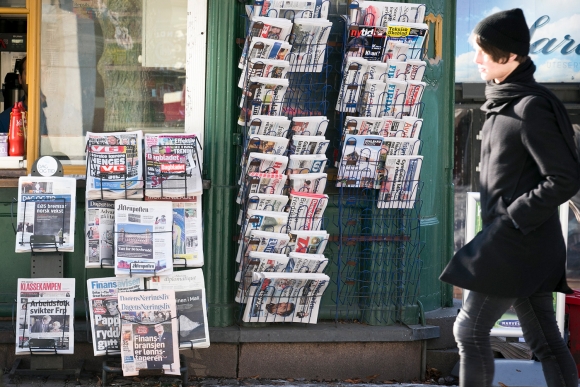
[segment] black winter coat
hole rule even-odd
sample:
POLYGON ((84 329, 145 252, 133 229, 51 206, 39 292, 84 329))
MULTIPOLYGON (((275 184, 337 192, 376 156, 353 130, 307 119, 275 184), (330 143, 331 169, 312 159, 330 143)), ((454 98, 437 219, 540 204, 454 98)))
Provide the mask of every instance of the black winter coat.
MULTIPOLYGON (((572 129, 567 116, 562 118, 563 104, 553 99, 543 89, 537 93, 520 92, 517 97, 496 103, 486 103, 483 108, 487 118, 482 130, 482 140, 480 180, 481 186, 480 194, 483 229, 475 238, 456 253, 443 272, 439 279, 463 288, 488 294, 507 297, 526 297, 538 291, 556 291, 571 293, 565 278, 566 250, 558 214, 558 206, 566 201, 580 189, 580 170, 575 147, 571 149, 572 129)), ((517 81, 514 89, 534 90, 538 86, 533 79, 534 64, 529 60, 517 68, 503 83, 517 81)), ((486 94, 495 86, 488 84, 486 94)))

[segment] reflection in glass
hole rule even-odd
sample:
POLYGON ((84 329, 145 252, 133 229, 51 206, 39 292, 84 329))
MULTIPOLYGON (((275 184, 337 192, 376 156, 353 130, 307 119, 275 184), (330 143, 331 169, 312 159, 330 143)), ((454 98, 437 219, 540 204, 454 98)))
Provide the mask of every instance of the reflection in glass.
POLYGON ((84 139, 87 131, 96 132, 127 131, 141 129, 147 132, 183 132, 184 122, 184 107, 186 16, 187 0, 170 0, 162 2, 147 0, 87 0, 71 2, 58 2, 43 0, 41 40, 41 91, 47 97, 44 112, 46 116, 47 133, 41 137, 41 154, 57 156, 66 164, 84 164, 84 139), (155 60, 155 56, 172 59, 163 61, 155 60))
POLYGON ((26 6, 26 0, 0 0, 0 7, 14 7, 25 8, 26 6))

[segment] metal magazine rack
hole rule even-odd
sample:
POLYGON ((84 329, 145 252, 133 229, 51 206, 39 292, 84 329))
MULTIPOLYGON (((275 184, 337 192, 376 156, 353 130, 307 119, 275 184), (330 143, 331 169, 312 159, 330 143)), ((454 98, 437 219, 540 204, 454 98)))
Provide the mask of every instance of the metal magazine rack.
MULTIPOLYGON (((423 245, 420 234, 421 192, 423 185, 418 174, 422 159, 420 155, 421 145, 418 139, 401 144, 388 143, 389 136, 400 137, 420 128, 420 117, 424 109, 423 102, 410 99, 410 94, 392 89, 376 92, 382 85, 376 81, 376 88, 364 90, 367 80, 372 79, 386 83, 385 77, 364 69, 361 59, 366 51, 369 58, 382 57, 385 53, 377 51, 377 47, 388 47, 387 43, 377 38, 353 39, 365 26, 351 23, 357 17, 358 3, 352 2, 349 16, 344 16, 343 47, 341 60, 342 66, 336 77, 337 105, 334 140, 331 144, 337 176, 336 185, 331 194, 325 222, 331 235, 326 249, 327 255, 332 261, 329 265, 331 281, 328 291, 332 299, 323 304, 325 316, 339 320, 357 321, 372 325, 391 325, 399 323, 417 324, 419 317, 418 287, 422 262, 420 255, 423 245), (383 129, 373 132, 372 120, 377 123, 391 118, 397 119, 398 128, 390 127, 390 134, 385 129, 385 122, 373 127, 383 129), (400 155, 407 155, 399 161, 393 161, 400 155)), ((421 60, 423 48, 410 46, 407 55, 421 60)), ((370 60, 370 66, 380 61, 370 60)))
MULTIPOLYGON (((316 211, 316 206, 292 205, 291 194, 293 190, 304 193, 313 192, 309 182, 298 186, 292 186, 287 174, 313 172, 307 168, 294 167, 293 171, 279 165, 288 163, 288 156, 295 154, 320 154, 326 163, 327 140, 319 149, 315 146, 303 149, 294 144, 295 136, 323 136, 329 124, 325 116, 329 107, 327 94, 332 90, 327 81, 333 69, 328 64, 328 57, 337 50, 325 41, 332 26, 323 26, 313 35, 294 29, 285 36, 274 37, 290 44, 284 66, 280 65, 279 74, 270 73, 271 78, 283 77, 288 84, 275 80, 271 83, 283 84, 284 96, 266 90, 266 97, 258 95, 255 76, 266 77, 270 63, 266 60, 254 59, 244 66, 238 85, 242 90, 241 111, 238 123, 239 153, 240 157, 239 180, 240 187, 238 196, 240 233, 238 238, 239 246, 235 264, 239 283, 236 299, 240 304, 238 323, 244 323, 315 322, 318 317, 299 310, 301 304, 305 308, 311 304, 319 305, 322 293, 309 288, 318 282, 278 284, 270 283, 268 278, 252 283, 252 274, 256 272, 298 272, 287 256, 290 251, 285 241, 292 230, 324 230, 323 214, 316 211), (268 247, 261 246, 264 240, 258 235, 262 232, 276 233, 282 239, 276 242, 272 238, 268 247), (319 121, 306 127, 297 124, 295 118, 320 117, 319 121), (265 162, 256 153, 284 156, 282 161, 265 162), (287 119, 284 124, 266 122, 271 115, 287 119), (254 215, 255 210, 272 211, 268 216, 254 215), (260 253, 275 253, 270 259, 259 257, 260 253), (294 319, 285 308, 294 303, 293 311, 294 319), (265 108, 264 99, 276 102, 265 108), (271 198, 265 199, 261 194, 269 194, 271 198)), ((259 36, 261 30, 247 20, 247 36, 237 42, 250 46, 249 52, 253 51, 249 39, 259 36)), ((300 14, 295 11, 289 11, 280 16, 270 9, 263 17, 284 17, 293 22, 300 14)), ((302 272, 311 271, 312 267, 303 266, 302 272)), ((316 183, 326 184, 326 176, 316 183)), ((262 29, 268 20, 259 23, 262 29)))

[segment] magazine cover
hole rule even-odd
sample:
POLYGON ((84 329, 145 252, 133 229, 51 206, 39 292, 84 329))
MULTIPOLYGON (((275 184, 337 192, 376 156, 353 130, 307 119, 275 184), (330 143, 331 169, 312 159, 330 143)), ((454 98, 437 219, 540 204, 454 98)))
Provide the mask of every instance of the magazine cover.
POLYGON ((114 229, 114 201, 86 200, 85 223, 85 268, 108 267, 114 267, 113 251, 114 229))
POLYGON ((416 155, 414 156, 387 156, 385 164, 385 176, 380 188, 379 197, 377 204, 377 208, 413 208, 419 184, 419 179, 423 158, 423 156, 416 155))
POLYGON ((330 4, 330 0, 264 0, 262 6, 255 6, 254 12, 262 16, 287 18, 291 20, 298 18, 327 18, 330 4))
POLYGON ((144 282, 143 278, 135 277, 110 277, 108 278, 97 278, 87 280, 88 301, 89 305, 90 319, 94 355, 97 356, 107 355, 120 353, 121 347, 121 324, 120 315, 118 307, 118 294, 122 292, 130 292, 144 290, 144 282))
POLYGON ((123 376, 137 376, 141 369, 162 369, 165 374, 179 375, 180 371, 178 331, 175 290, 157 290, 120 293, 118 297, 121 316, 121 356, 123 376))
POLYGON ((115 132, 99 133, 87 132, 86 136, 87 150, 86 197, 90 199, 112 200, 123 198, 132 198, 139 199, 143 198, 142 153, 142 131, 132 132, 115 132))
POLYGON ((46 177, 20 176, 18 182, 18 196, 15 253, 31 252, 30 236, 54 236, 54 244, 38 244, 33 246, 35 251, 55 251, 58 247, 58 251, 74 251, 75 212, 76 204, 76 179, 69 177, 46 177))
POLYGON ((382 26, 362 25, 353 24, 348 27, 348 37, 346 45, 346 51, 348 56, 361 57, 369 61, 381 61, 384 55, 385 46, 387 39, 386 32, 386 28, 382 26))
POLYGON ((250 137, 253 135, 263 135, 283 137, 287 137, 291 121, 288 117, 284 116, 253 115, 252 114, 248 126, 247 136, 250 137))
POLYGON ((287 231, 289 232, 293 230, 319 230, 322 228, 323 216, 325 210, 328 203, 328 195, 324 194, 315 194, 292 191, 289 193, 290 199, 287 227, 287 231))
POLYGON ((173 265, 176 267, 200 267, 204 266, 202 214, 202 194, 197 194, 189 201, 173 201, 173 227, 172 231, 173 251, 173 265))
POLYGON ((289 241, 285 252, 289 253, 294 252, 310 254, 322 254, 324 251, 330 235, 324 230, 315 231, 311 230, 294 230, 289 232, 289 241))
POLYGON ((300 174, 315 173, 319 173, 324 171, 326 166, 327 160, 326 156, 323 154, 317 154, 313 155, 290 155, 289 160, 288 167, 286 173, 289 174, 300 174))
POLYGON ((179 348, 206 348, 210 346, 210 339, 207 318, 205 286, 203 273, 202 269, 190 269, 188 270, 181 270, 166 276, 155 276, 148 279, 147 283, 148 289, 168 290, 172 288, 175 292, 179 338, 179 348))
POLYGON ((15 354, 20 355, 30 355, 29 339, 49 339, 54 340, 54 348, 58 354, 74 354, 74 312, 75 278, 19 278, 17 283, 16 318, 17 324, 15 354))
POLYGON ((239 284, 235 299, 236 302, 241 303, 246 303, 249 289, 252 282, 252 276, 254 272, 285 272, 290 258, 284 254, 265 253, 265 252, 250 251, 248 254, 240 264, 240 267, 235 279, 239 284))
POLYGON ((187 200, 202 192, 201 163, 199 140, 195 134, 145 134, 145 157, 146 163, 145 174, 145 198, 154 200, 165 199, 172 199, 187 200))
POLYGON ((327 275, 319 273, 282 273, 254 272, 253 279, 248 295, 248 299, 243 316, 243 321, 248 322, 296 322, 316 324, 322 295, 328 285, 329 279, 327 275))
POLYGON ((407 52, 407 59, 421 59, 423 51, 423 47, 429 30, 427 24, 421 23, 412 23, 397 21, 389 21, 387 24, 387 36, 389 40, 398 42, 408 44, 409 48, 407 52))
POLYGON ((146 276, 167 274, 173 272, 172 243, 173 206, 171 202, 115 200, 115 275, 127 275, 146 276))

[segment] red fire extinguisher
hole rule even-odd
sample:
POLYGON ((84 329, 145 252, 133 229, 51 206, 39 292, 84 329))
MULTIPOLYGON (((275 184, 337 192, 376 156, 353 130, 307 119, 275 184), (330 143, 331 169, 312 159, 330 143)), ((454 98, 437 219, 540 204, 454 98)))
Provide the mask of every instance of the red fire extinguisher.
POLYGON ((8 139, 9 143, 9 156, 22 156, 25 154, 24 143, 24 136, 22 116, 19 106, 15 104, 10 115, 9 135, 8 139))

